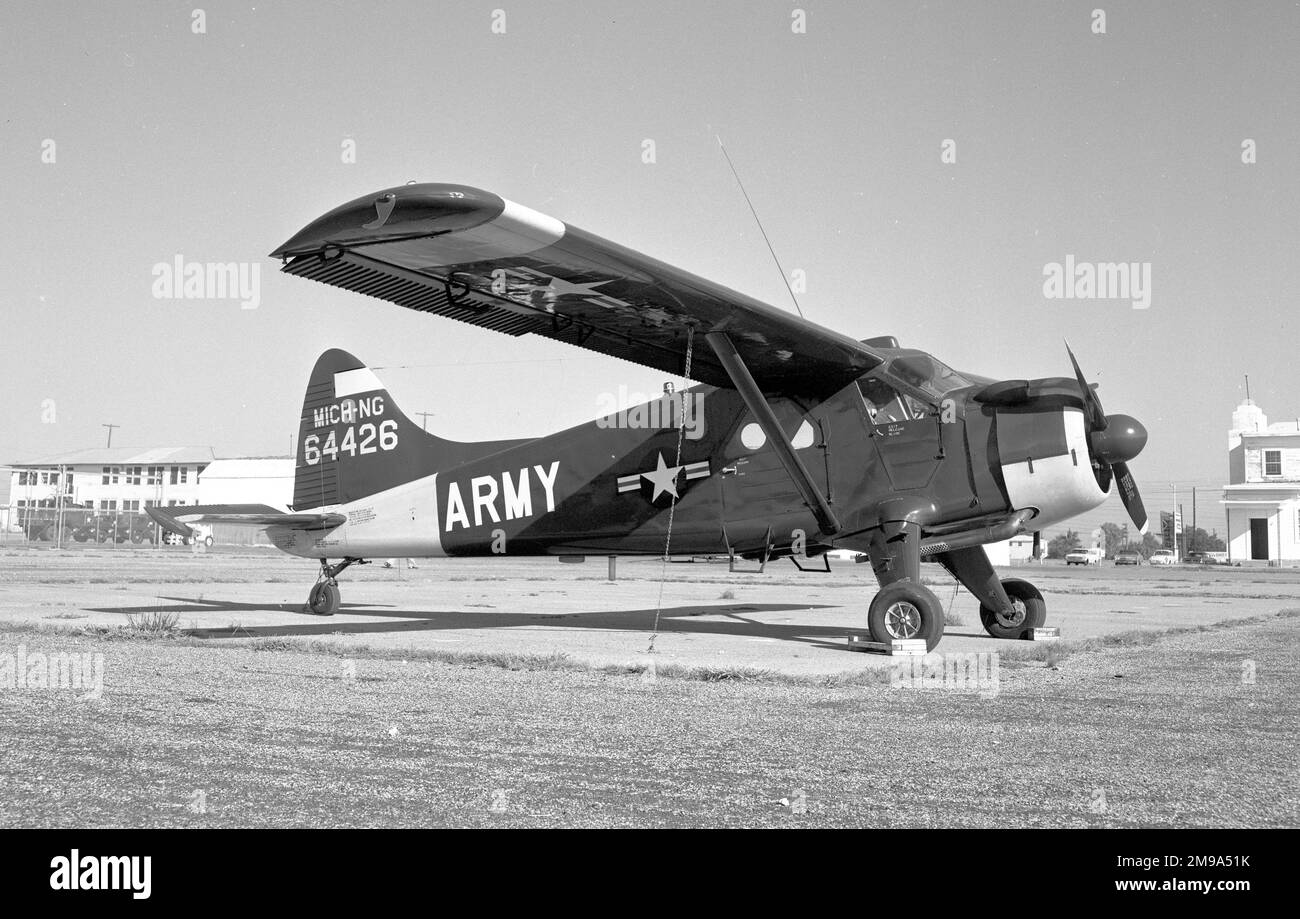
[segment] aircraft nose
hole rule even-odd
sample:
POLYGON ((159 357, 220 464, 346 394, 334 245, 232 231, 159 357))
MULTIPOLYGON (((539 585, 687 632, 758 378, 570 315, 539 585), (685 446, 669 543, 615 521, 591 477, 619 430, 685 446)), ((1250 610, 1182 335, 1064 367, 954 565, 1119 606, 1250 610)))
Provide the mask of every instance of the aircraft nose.
POLYGON ((1144 426, 1133 417, 1121 414, 1107 415, 1107 427, 1102 430, 1094 430, 1091 434, 1090 440, 1094 457, 1106 464, 1126 463, 1139 455, 1147 443, 1148 433, 1144 426))

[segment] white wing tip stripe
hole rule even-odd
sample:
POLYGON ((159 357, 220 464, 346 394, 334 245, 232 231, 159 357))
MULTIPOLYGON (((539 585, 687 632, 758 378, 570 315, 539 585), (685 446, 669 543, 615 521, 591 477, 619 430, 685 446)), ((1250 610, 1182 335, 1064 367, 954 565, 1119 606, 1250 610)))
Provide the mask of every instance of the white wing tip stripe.
POLYGON ((559 220, 507 199, 503 199, 505 207, 501 214, 492 221, 495 226, 514 232, 538 242, 539 248, 555 243, 565 235, 565 224, 559 220))

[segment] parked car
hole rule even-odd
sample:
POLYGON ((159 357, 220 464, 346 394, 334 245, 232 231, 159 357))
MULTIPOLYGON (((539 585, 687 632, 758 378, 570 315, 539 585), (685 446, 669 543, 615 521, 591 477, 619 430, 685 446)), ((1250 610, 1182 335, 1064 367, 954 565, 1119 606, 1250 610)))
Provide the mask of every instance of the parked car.
POLYGON ((196 541, 208 547, 214 546, 214 540, 212 527, 201 524, 193 524, 190 528, 194 531, 195 537, 183 537, 178 534, 168 532, 163 534, 163 541, 165 545, 190 545, 196 541))
POLYGON ((1153 552, 1148 559, 1149 564, 1154 565, 1173 565, 1177 561, 1177 557, 1172 550, 1164 549, 1160 549, 1153 552))
POLYGON ((1143 559, 1139 552, 1131 550, 1125 550, 1116 554, 1114 562, 1116 566, 1128 565, 1141 566, 1143 559))
POLYGON ((1104 554, 1100 548, 1092 547, 1094 548, 1079 548, 1072 550, 1066 554, 1065 559, 1067 565, 1083 565, 1100 564, 1104 554))
POLYGON ((1220 563, 1214 556, 1207 552, 1194 551, 1189 553, 1181 560, 1186 564, 1214 565, 1220 563))

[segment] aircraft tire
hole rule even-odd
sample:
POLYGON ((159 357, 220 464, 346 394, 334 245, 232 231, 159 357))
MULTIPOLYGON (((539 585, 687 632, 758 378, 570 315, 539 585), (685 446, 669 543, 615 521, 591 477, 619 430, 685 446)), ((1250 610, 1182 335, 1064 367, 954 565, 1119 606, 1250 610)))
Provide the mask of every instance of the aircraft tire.
POLYGON ((341 603, 341 595, 337 585, 324 582, 314 586, 309 595, 308 606, 312 613, 323 616, 331 616, 339 610, 341 603))
POLYGON ((994 638, 1007 639, 1017 639, 1028 638, 1028 629, 1043 627, 1046 619, 1046 606, 1041 594, 1030 582, 1016 578, 1003 579, 1002 584, 1011 600, 1017 604, 1017 610, 1023 612, 1023 616, 1015 620, 1008 621, 986 606, 981 605, 980 612, 981 621, 986 631, 994 638))
POLYGON ((910 581, 898 581, 881 588, 871 602, 868 614, 868 628, 873 641, 888 643, 897 639, 925 639, 927 651, 933 650, 941 639, 944 627, 944 611, 941 603, 934 593, 924 586, 910 581))
POLYGON ((214 538, 211 536, 207 536, 204 540, 205 547, 212 547, 214 544, 214 538))

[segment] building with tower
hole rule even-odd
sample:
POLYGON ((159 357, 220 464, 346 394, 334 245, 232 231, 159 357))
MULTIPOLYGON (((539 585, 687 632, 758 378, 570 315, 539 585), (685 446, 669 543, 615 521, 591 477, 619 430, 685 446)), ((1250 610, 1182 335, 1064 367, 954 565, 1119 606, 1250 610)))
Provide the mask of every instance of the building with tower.
POLYGON ((1228 439, 1229 483, 1225 486, 1222 499, 1227 517, 1227 541, 1229 562, 1300 565, 1300 419, 1270 424, 1263 410, 1248 397, 1234 411, 1228 439))

